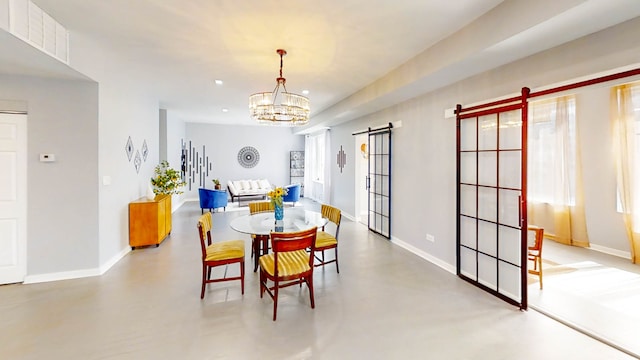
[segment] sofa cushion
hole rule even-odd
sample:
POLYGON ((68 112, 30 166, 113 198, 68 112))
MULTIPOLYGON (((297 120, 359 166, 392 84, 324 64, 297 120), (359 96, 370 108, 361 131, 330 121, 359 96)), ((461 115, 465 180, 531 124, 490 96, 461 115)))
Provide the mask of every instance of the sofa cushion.
POLYGON ((268 180, 266 179, 261 179, 263 180, 259 180, 260 184, 260 188, 263 190, 271 190, 271 186, 268 180))
POLYGON ((261 185, 259 180, 250 180, 251 188, 253 190, 259 190, 261 189, 261 185))
POLYGON ((240 180, 241 186, 242 186, 242 190, 249 191, 247 190, 251 190, 251 186, 249 181, 247 180, 240 180))
POLYGON ((233 194, 237 194, 238 192, 237 188, 235 186, 233 181, 229 180, 227 184, 230 192, 233 194))

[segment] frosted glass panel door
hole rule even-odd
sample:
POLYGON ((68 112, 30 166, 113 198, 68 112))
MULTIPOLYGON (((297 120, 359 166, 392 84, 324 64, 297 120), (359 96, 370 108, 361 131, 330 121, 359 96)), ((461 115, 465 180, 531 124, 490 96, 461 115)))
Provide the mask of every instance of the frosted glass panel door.
POLYGON ((523 130, 520 104, 507 107, 487 110, 473 114, 458 115, 457 166, 458 193, 457 236, 457 270, 460 277, 513 304, 526 307, 526 274, 526 264, 522 264, 523 255, 525 250, 522 246, 522 203, 523 130))

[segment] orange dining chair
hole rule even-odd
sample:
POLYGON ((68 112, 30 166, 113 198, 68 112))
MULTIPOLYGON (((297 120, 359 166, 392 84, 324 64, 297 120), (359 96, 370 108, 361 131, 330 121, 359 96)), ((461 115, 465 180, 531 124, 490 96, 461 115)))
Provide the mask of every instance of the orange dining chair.
POLYGON ((317 226, 310 229, 298 232, 285 233, 275 232, 271 233, 271 243, 273 252, 260 257, 260 297, 262 298, 266 291, 274 301, 273 316, 273 321, 276 321, 279 290, 281 288, 306 283, 308 287, 310 296, 311 308, 315 308, 313 288, 313 261, 314 245, 316 240, 317 226), (268 286, 268 281, 274 282, 272 286, 268 286), (311 253, 306 253, 309 248, 311 253))
POLYGON ((318 232, 315 244, 316 255, 319 251, 321 253, 321 257, 315 256, 318 261, 315 265, 316 267, 335 262, 337 271, 339 274, 338 253, 338 237, 341 220, 341 210, 335 207, 324 204, 321 207, 321 213, 323 217, 328 219, 329 223, 322 227, 321 231, 318 232), (325 256, 324 251, 330 249, 335 249, 335 254, 334 259, 329 260, 325 260, 325 256), (332 223, 336 230, 332 233, 325 230, 325 228, 330 223, 332 223))
MULTIPOLYGON (((254 257, 254 272, 256 272, 258 267, 258 260, 261 255, 268 253, 268 245, 269 235, 258 235, 252 234, 252 252, 251 256, 254 257)), ((250 214, 254 214, 264 212, 274 212, 274 205, 269 201, 256 201, 248 203, 249 207, 250 214)))
POLYGON ((528 232, 534 232, 534 242, 533 246, 528 246, 528 260, 533 262, 533 269, 529 269, 528 273, 539 276, 539 285, 541 290, 543 287, 543 281, 542 258, 542 249, 544 234, 544 229, 533 225, 529 225, 527 229, 528 232))
POLYGON ((243 240, 234 240, 218 242, 212 242, 212 237, 211 233, 212 225, 212 221, 211 212, 207 212, 199 218, 198 225, 202 255, 202 276, 201 299, 204 298, 206 284, 216 282, 240 280, 242 294, 244 294, 244 254, 245 246, 243 240), (232 277, 226 277, 226 270, 224 278, 219 278, 211 279, 211 269, 218 266, 229 265, 229 264, 240 263, 240 276, 232 277))

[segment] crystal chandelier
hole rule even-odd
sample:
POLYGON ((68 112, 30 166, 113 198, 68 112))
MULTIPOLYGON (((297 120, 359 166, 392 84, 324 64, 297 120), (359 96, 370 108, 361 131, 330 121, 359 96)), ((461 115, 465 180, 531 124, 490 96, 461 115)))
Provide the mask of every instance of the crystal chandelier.
POLYGON ((288 126, 305 125, 309 120, 309 116, 310 110, 308 98, 303 96, 287 92, 285 84, 287 80, 282 76, 283 56, 287 54, 286 50, 279 49, 275 51, 280 55, 280 70, 279 77, 276 78, 277 84, 275 88, 272 92, 265 92, 253 94, 249 98, 249 108, 251 117, 259 123, 266 124, 288 126))

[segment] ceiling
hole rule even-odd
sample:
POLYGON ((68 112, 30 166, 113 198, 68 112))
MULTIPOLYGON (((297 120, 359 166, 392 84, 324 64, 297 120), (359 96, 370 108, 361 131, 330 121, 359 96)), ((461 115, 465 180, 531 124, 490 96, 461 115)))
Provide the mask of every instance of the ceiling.
MULTIPOLYGON (((640 0, 542 0, 536 1, 502 0, 260 0, 31 0, 70 31, 70 65, 74 65, 74 36, 80 34, 106 49, 130 69, 131 74, 149 86, 148 91, 158 97, 161 106, 183 121, 254 125, 248 116, 247 99, 251 93, 274 90, 279 69, 278 47, 287 49, 283 70, 289 92, 299 93, 308 89, 312 110, 312 122, 319 124, 338 117, 345 121, 500 65, 622 22, 640 15, 640 0), (377 82, 396 79, 394 74, 424 64, 426 55, 444 47, 447 43, 464 45, 465 29, 477 29, 477 47, 460 58, 450 57, 435 70, 421 72, 409 82, 390 86, 385 91, 357 104, 349 105, 349 100, 377 82), (215 85, 216 78, 224 81, 223 85, 215 85)), ((61 65, 44 61, 26 61, 18 50, 0 54, 0 72, 60 77, 61 65)), ((4 49, 22 46, 6 40, 4 33, 0 38, 4 49)))

